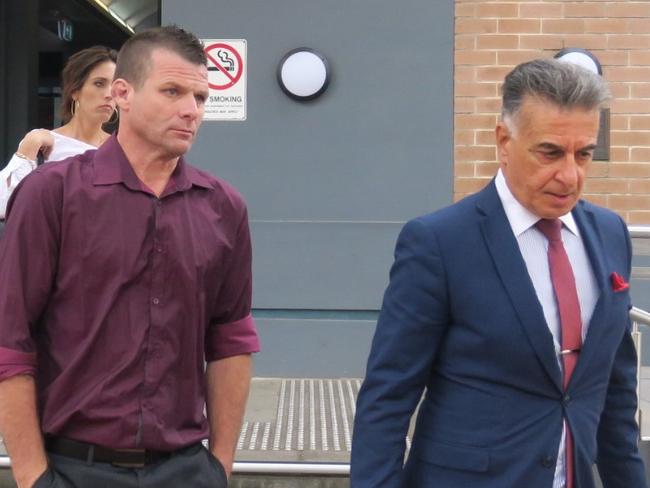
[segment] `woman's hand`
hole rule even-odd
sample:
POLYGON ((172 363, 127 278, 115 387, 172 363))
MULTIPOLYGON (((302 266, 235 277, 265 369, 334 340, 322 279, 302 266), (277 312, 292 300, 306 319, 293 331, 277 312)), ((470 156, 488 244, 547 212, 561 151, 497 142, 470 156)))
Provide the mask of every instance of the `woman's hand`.
POLYGON ((52 135, 48 130, 42 129, 36 129, 27 133, 19 144, 17 152, 18 152, 35 162, 39 151, 43 154, 44 159, 48 158, 54 146, 54 139, 52 135))

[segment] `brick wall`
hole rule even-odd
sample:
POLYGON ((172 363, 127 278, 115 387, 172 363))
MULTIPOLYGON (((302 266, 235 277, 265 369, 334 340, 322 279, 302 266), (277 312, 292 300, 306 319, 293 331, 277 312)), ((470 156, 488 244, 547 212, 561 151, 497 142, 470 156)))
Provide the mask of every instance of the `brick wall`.
POLYGON ((585 186, 585 198, 617 211, 631 224, 650 224, 650 1, 561 1, 557 0, 523 1, 456 0, 455 41, 455 174, 454 197, 458 199, 483 187, 497 171, 494 129, 500 109, 499 86, 506 73, 518 63, 540 57, 551 57, 563 47, 580 47, 591 50, 600 60, 614 98, 611 105, 610 161, 594 161, 585 186))

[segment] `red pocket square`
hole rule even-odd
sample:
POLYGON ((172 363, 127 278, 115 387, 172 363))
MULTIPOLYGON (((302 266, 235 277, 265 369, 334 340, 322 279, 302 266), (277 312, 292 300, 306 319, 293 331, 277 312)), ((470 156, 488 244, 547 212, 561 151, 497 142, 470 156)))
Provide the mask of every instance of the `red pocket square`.
POLYGON ((625 290, 629 288, 629 283, 625 281, 625 279, 617 273, 613 272, 610 276, 612 285, 613 292, 619 292, 625 290))

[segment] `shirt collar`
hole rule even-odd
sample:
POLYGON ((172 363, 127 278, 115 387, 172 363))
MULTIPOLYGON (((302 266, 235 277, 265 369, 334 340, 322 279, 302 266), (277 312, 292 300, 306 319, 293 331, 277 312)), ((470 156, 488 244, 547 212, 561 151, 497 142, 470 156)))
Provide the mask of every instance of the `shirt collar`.
MULTIPOLYGON (((515 237, 519 237, 524 232, 536 224, 541 218, 536 215, 523 206, 515 197, 510 190, 501 169, 499 169, 495 180, 497 192, 515 237)), ((565 227, 575 235, 579 236, 579 231, 577 225, 571 212, 559 217, 565 227)))
MULTIPOLYGON (((114 133, 96 152, 93 167, 94 172, 93 185, 123 184, 130 189, 137 191, 142 191, 144 186, 136 175, 114 133)), ((213 187, 208 178, 195 168, 186 163, 184 157, 181 155, 162 196, 175 192, 188 190, 193 185, 209 189, 213 187)))

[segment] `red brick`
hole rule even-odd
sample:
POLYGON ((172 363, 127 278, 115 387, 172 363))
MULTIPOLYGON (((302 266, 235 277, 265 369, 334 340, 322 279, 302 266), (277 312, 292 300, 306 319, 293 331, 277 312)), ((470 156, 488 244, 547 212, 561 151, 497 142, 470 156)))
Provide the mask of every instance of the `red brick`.
POLYGON ((574 33, 584 33, 585 29, 585 21, 582 19, 543 19, 542 24, 542 31, 545 33, 563 34, 574 33))
POLYGON ((477 176, 482 177, 487 177, 491 178, 495 176, 499 168, 499 162, 491 162, 489 163, 483 163, 477 164, 476 168, 477 172, 477 176))
POLYGON ((650 182, 649 178, 644 180, 633 180, 629 182, 629 192, 633 194, 650 194, 650 182))
MULTIPOLYGON (((650 99, 650 84, 642 83, 634 83, 629 85, 630 91, 630 98, 635 99, 650 99)), ((650 129, 650 127, 646 127, 644 128, 650 129)))
POLYGON ((608 42, 607 40, 608 36, 593 34, 566 34, 562 36, 563 38, 563 47, 580 47, 591 50, 603 50, 608 48, 608 42))
POLYGON ((455 161, 461 162, 464 161, 494 161, 496 156, 496 151, 494 147, 484 146, 457 146, 454 151, 455 155, 455 161))
POLYGON ((477 130, 475 133, 475 144, 479 146, 491 146, 495 147, 495 134, 494 130, 477 130))
POLYGON ((456 51, 455 56, 455 64, 460 65, 494 65, 497 61, 497 52, 491 51, 481 51, 474 50, 470 51, 456 51))
POLYGON ((527 50, 517 50, 497 51, 497 64, 511 66, 513 67, 521 63, 542 57, 546 57, 542 50, 535 50, 531 49, 527 50))
POLYGON ((496 126, 497 116, 495 115, 478 115, 472 114, 470 115, 458 114, 454 116, 455 122, 455 129, 492 129, 496 126))
POLYGON ((588 165, 587 170, 587 174, 589 178, 594 177, 603 177, 608 176, 609 170, 609 163, 605 162, 594 161, 588 165))
POLYGON ((602 178, 588 178, 585 183, 585 193, 596 193, 619 194, 625 194, 628 190, 628 182, 625 180, 602 178))
POLYGON ((454 130, 454 146, 463 146, 474 145, 475 139, 475 134, 474 130, 454 130))
POLYGON ((614 99, 611 103, 612 113, 622 113, 639 114, 650 113, 650 100, 646 99, 635 100, 633 99, 614 99))
POLYGON ((650 208, 650 196, 632 195, 608 195, 608 205, 619 210, 637 210, 650 208))
POLYGON ((472 4, 456 2, 455 7, 455 17, 476 17, 476 5, 472 4))
POLYGON ((630 64, 635 64, 629 62, 629 52, 620 50, 618 51, 608 51, 604 50, 602 51, 597 51, 592 53, 598 58, 602 66, 624 66, 630 64))
POLYGON ((626 19, 608 18, 602 19, 585 19, 584 24, 584 33, 619 34, 623 34, 627 33, 627 27, 628 23, 626 19))
POLYGON ((605 6, 603 3, 589 2, 564 2, 564 17, 568 18, 575 17, 581 18, 596 17, 605 17, 605 6))
POLYGON ((539 49, 560 50, 564 45, 562 38, 556 35, 542 35, 521 35, 519 41, 519 47, 522 49, 539 49))
POLYGON ((623 1, 616 2, 612 2, 608 4, 607 15, 611 17, 650 17, 650 4, 646 1, 641 2, 623 1))
POLYGON ((460 81, 473 82, 475 79, 475 70, 474 66, 468 65, 456 65, 454 68, 454 79, 460 81))
POLYGON ((454 164, 454 174, 455 178, 468 177, 473 177, 475 174, 475 168, 476 164, 474 163, 458 162, 454 164))
POLYGON ((648 34, 650 31, 650 18, 637 18, 633 19, 628 19, 626 27, 626 33, 635 34, 648 34))
POLYGON ((519 12, 519 18, 562 18, 564 15, 562 2, 558 2, 554 3, 520 3, 519 12))
POLYGON ((501 111, 501 98, 483 98, 481 99, 477 99, 475 105, 475 109, 476 113, 495 113, 499 114, 501 111))
POLYGON ((603 73, 606 80, 613 82, 617 81, 630 82, 647 82, 650 78, 650 66, 646 67, 604 67, 603 73))
POLYGON ((454 101, 454 113, 475 113, 475 99, 468 97, 456 97, 454 101))
POLYGON ((611 95, 616 99, 621 99, 630 98, 630 84, 621 82, 610 82, 608 84, 610 91, 611 95))
POLYGON ((495 83, 486 83, 464 82, 459 82, 457 81, 454 86, 455 96, 493 97, 498 95, 498 85, 495 83))
MULTIPOLYGON (((630 129, 635 130, 650 130, 650 115, 634 115, 629 117, 630 125, 630 129)), ((650 140, 649 143, 650 146, 650 140)))
POLYGON ((630 51, 629 54, 629 65, 650 65, 650 51, 630 51))
POLYGON ((629 148, 626 146, 619 147, 613 146, 610 149, 610 161, 615 162, 625 162, 629 161, 629 148))
POLYGON ((610 137, 611 145, 614 146, 645 146, 650 145, 650 131, 611 131, 610 137))
POLYGON ((629 127, 629 116, 625 115, 612 114, 610 117, 610 130, 627 130, 629 127))
POLYGON ((650 164, 638 163, 615 163, 610 166, 610 176, 614 177, 637 178, 650 178, 650 164))
POLYGON ((626 49, 639 50, 648 49, 650 46, 650 36, 633 34, 627 35, 620 34, 622 35, 614 35, 606 36, 607 40, 607 45, 609 49, 626 49))
POLYGON ((541 33, 541 21, 534 19, 500 19, 498 22, 498 32, 507 34, 510 33, 524 33, 526 34, 541 33))
POLYGON ((637 225, 646 225, 650 224, 650 211, 641 210, 643 211, 632 211, 628 212, 628 216, 626 220, 627 220, 628 224, 637 225))
POLYGON ((455 26, 456 31, 458 34, 479 33, 477 34, 486 33, 497 33, 497 19, 465 18, 457 18, 455 26))
POLYGON ((635 162, 650 162, 650 147, 634 147, 630 149, 630 161, 635 162))
POLYGON ((493 17, 497 18, 516 17, 519 15, 519 5, 516 3, 492 3, 482 2, 477 4, 477 17, 493 17))
POLYGON ((488 34, 479 36, 476 40, 477 49, 517 49, 519 46, 519 36, 515 35, 501 34, 488 34))
POLYGON ((456 34, 454 40, 455 46, 455 50, 470 50, 475 49, 476 45, 476 35, 472 34, 462 34, 464 35, 456 34))
POLYGON ((482 82, 488 81, 501 82, 505 79, 504 78, 512 69, 511 67, 495 66, 491 66, 487 67, 477 67, 475 75, 477 81, 482 82))

